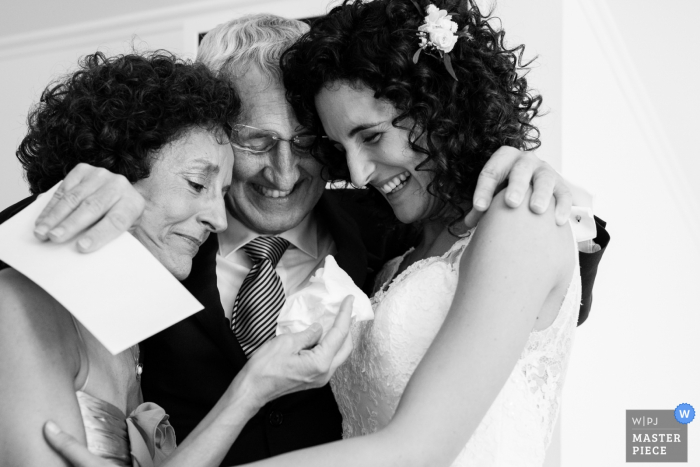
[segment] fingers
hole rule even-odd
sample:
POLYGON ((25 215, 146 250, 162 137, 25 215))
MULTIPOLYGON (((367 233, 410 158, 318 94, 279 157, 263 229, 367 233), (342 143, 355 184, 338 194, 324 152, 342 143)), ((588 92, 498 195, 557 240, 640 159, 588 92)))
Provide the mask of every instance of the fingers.
POLYGON ((80 164, 70 172, 36 222, 35 235, 42 240, 49 239, 58 243, 68 241, 89 227, 94 226, 79 238, 78 248, 82 251, 87 252, 96 250, 125 231, 138 220, 145 206, 143 198, 124 177, 100 168, 95 168, 85 164, 80 164))
POLYGON ((354 300, 353 296, 348 295, 341 304, 333 325, 321 342, 314 350, 318 349, 318 352, 333 355, 337 354, 343 345, 346 338, 349 334, 349 330, 351 321, 352 307, 354 300))
POLYGON ((354 297, 351 295, 347 295, 341 303, 338 314, 330 331, 335 331, 339 333, 344 339, 349 333, 352 316, 352 312, 354 301, 354 297))
POLYGON ((78 164, 64 179, 45 208, 44 208, 35 222, 35 234, 40 240, 48 240, 48 232, 58 225, 61 221, 75 209, 83 197, 88 195, 93 192, 97 185, 88 183, 80 185, 85 181, 89 182, 89 176, 94 168, 86 164, 78 164))
POLYGON ((353 344, 351 335, 348 333, 339 351, 335 355, 331 363, 329 371, 329 375, 332 375, 336 370, 350 355, 353 349, 353 344))
MULTIPOLYGON (((139 196, 120 197, 104 217, 78 239, 78 245, 79 250, 86 253, 97 250, 113 240, 126 231, 137 222, 143 211, 145 204, 143 198, 139 196)), ((82 230, 82 226, 89 225, 90 217, 78 218, 79 214, 76 210, 76 221, 71 220, 73 216, 64 222, 70 222, 69 232, 78 232, 82 230)))
POLYGON ((572 193, 567 185, 562 180, 562 184, 557 184, 554 190, 554 195, 556 204, 555 211, 555 217, 557 225, 564 225, 570 217, 573 200, 572 193))
POLYGON ((324 343, 328 340, 329 344, 326 350, 332 355, 329 368, 328 374, 329 378, 335 371, 348 357, 353 350, 352 339, 349 331, 351 322, 352 308, 354 301, 354 296, 347 296, 341 304, 340 309, 333 326, 324 339, 324 343))
POLYGON ((487 210, 500 184, 505 180, 514 163, 521 153, 518 149, 507 146, 503 146, 494 153, 484 167, 479 175, 473 199, 474 210, 483 211, 487 210))
POLYGON ((90 453, 85 446, 81 445, 77 440, 70 435, 62 431, 55 423, 48 421, 44 426, 43 432, 48 445, 75 467, 96 467, 109 466, 110 464, 98 457, 90 453))
POLYGON ((47 219, 48 214, 54 212, 54 208, 59 201, 63 199, 64 193, 67 188, 67 182, 68 178, 66 178, 59 186, 47 205, 44 208, 35 222, 35 228, 34 232, 36 237, 43 241, 48 239, 48 232, 54 225, 55 219, 47 219))
POLYGON ((520 156, 514 164, 510 172, 507 176, 508 180, 508 184, 505 195, 505 201, 508 206, 512 208, 516 208, 521 205, 524 198, 525 193, 529 190, 535 171, 542 162, 531 152, 521 152, 520 156))
POLYGON ((323 329, 319 323, 314 323, 303 331, 296 333, 290 334, 293 336, 295 343, 296 351, 304 350, 309 349, 315 346, 321 338, 323 329))
POLYGON ((537 214, 541 214, 547 211, 557 182, 557 178, 561 178, 547 163, 546 166, 536 171, 533 177, 532 183, 533 185, 533 192, 530 198, 530 207, 531 211, 537 214))
POLYGON ((465 217, 464 221, 463 221, 466 226, 470 229, 476 226, 481 218, 485 213, 482 211, 477 211, 476 209, 472 209, 465 217))

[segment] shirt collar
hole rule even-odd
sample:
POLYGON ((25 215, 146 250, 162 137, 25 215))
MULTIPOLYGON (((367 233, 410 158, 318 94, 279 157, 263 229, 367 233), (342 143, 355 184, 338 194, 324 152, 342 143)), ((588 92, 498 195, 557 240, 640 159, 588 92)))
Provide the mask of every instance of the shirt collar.
MULTIPOLYGON (((312 212, 308 215, 295 227, 276 236, 286 239, 294 246, 313 258, 317 260, 318 254, 318 237, 317 232, 318 228, 316 219, 312 212)), ((227 211, 228 228, 223 232, 218 234, 219 248, 219 255, 226 257, 235 252, 248 243, 257 237, 264 234, 253 231, 235 218, 227 211)))

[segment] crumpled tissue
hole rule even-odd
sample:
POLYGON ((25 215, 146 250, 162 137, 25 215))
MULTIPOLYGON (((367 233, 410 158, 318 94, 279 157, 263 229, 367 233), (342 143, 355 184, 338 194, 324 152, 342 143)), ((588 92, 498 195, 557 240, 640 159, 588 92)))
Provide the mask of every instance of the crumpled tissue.
POLYGON ((323 337, 331 329, 343 300, 348 295, 354 296, 352 315, 352 322, 366 321, 375 319, 370 300, 364 292, 356 286, 350 276, 340 268, 332 255, 327 255, 323 265, 315 272, 307 286, 288 297, 277 319, 276 335, 303 331, 316 321, 323 326, 323 337))

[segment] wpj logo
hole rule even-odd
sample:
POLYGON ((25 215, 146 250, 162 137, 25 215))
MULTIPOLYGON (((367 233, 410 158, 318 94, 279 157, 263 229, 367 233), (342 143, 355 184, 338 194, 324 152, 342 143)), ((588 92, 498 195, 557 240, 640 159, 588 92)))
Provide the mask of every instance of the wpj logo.
POLYGON ((694 409, 689 404, 681 404, 675 410, 626 410, 626 462, 687 462, 688 452, 688 424, 695 416, 694 409))

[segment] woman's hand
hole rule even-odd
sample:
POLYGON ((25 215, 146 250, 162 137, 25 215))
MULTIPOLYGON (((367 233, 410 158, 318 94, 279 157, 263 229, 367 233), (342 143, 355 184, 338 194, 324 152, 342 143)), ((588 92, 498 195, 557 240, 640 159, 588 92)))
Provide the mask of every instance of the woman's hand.
POLYGON ((281 335, 276 337, 265 344, 255 352, 236 378, 244 378, 240 383, 249 389, 248 393, 256 399, 254 403, 258 408, 283 395, 303 390, 324 386, 341 363, 348 357, 352 350, 352 342, 349 332, 351 317, 353 297, 348 295, 343 301, 333 326, 319 343, 322 332, 321 326, 316 323, 303 332, 281 335))
MULTIPOLYGON (((195 459, 202 465, 218 465, 231 444, 250 417, 269 401, 286 394, 325 385, 339 365, 348 357, 352 349, 352 341, 349 334, 353 298, 349 295, 342 303, 334 324, 323 339, 319 342, 322 332, 320 325, 314 325, 302 332, 278 336, 260 347, 236 377, 230 388, 232 396, 228 403, 224 397, 217 405, 168 459, 163 466, 193 465, 195 459), (236 413, 236 421, 225 415, 225 411, 236 413), (247 399, 253 406, 240 405, 247 399)), ((64 432, 54 423, 50 421, 45 423, 43 430, 45 438, 50 447, 74 467, 110 467, 111 463, 90 453, 87 448, 69 434, 64 432)))

